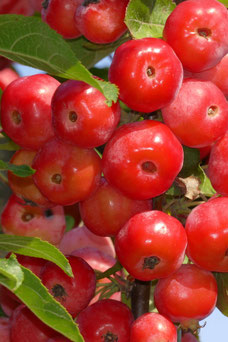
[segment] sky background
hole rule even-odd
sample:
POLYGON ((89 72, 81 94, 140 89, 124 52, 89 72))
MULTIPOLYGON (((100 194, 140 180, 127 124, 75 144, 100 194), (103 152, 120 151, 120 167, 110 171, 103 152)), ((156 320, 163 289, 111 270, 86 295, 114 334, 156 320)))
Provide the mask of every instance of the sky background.
MULTIPOLYGON (((218 309, 215 309, 213 313, 208 317, 199 323, 203 326, 206 321, 206 325, 200 331, 200 342, 216 342, 214 341, 223 342, 228 342, 228 328, 227 330, 228 322, 228 318, 221 313, 218 309)), ((23 66, 16 63, 13 65, 20 76, 27 76, 39 73, 43 73, 43 71, 31 68, 32 67, 23 66)), ((100 68, 109 67, 110 63, 110 58, 105 58, 95 65, 95 66, 100 68)))

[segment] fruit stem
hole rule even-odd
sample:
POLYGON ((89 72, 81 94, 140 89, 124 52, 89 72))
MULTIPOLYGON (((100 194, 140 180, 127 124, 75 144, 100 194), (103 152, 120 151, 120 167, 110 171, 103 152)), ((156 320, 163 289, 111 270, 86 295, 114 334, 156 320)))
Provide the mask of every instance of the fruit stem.
POLYGON ((96 271, 96 279, 99 280, 110 276, 114 274, 122 269, 122 265, 121 265, 118 260, 115 264, 115 265, 108 269, 104 272, 103 273, 98 271, 96 271))
POLYGON ((135 319, 148 312, 149 312, 150 287, 151 283, 150 281, 142 281, 135 279, 131 294, 131 306, 133 315, 135 319))
POLYGON ((7 177, 5 177, 0 171, 0 180, 4 183, 8 185, 8 181, 7 177))

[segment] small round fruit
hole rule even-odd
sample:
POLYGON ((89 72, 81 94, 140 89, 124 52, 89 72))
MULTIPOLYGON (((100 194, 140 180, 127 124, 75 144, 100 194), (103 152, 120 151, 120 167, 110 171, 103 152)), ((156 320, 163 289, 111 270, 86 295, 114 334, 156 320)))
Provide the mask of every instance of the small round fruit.
POLYGON ((10 341, 13 342, 45 342, 55 334, 55 331, 50 328, 46 325, 33 314, 28 308, 21 304, 14 312, 11 318, 11 324, 10 341))
POLYGON ((19 76, 13 69, 9 68, 5 68, 1 70, 0 71, 0 88, 3 90, 13 81, 19 78, 19 76))
POLYGON ((115 247, 117 256, 122 265, 128 271, 130 275, 140 280, 145 281, 167 277, 181 266, 184 258, 187 241, 185 230, 181 223, 175 218, 163 212, 155 210, 137 214, 131 218, 119 232, 116 237, 115 242, 115 247))
POLYGON ((75 22, 78 29, 89 41, 99 44, 111 43, 117 40, 127 29, 127 28, 124 22, 126 8, 129 1, 130 0, 82 0, 80 5, 77 8, 75 14, 75 22))
POLYGON ((102 160, 104 176, 109 183, 118 189, 126 196, 136 200, 143 200, 158 196, 165 192, 172 184, 182 167, 183 161, 183 149, 180 143, 170 129, 165 125, 157 121, 149 120, 145 120, 140 122, 126 124, 120 127, 113 135, 105 147, 102 160))
POLYGON ((65 220, 64 211, 62 206, 56 206, 50 209, 45 209, 35 206, 28 205, 23 201, 19 198, 14 195, 12 195, 3 210, 1 217, 1 224, 2 230, 5 234, 9 234, 23 236, 38 237, 51 243, 55 245, 58 245, 62 238, 64 233, 65 227, 65 220))
POLYGON ((144 38, 140 39, 130 40, 118 47, 114 55, 109 71, 109 80, 117 85, 119 89, 119 98, 128 106, 133 110, 147 113, 155 111, 167 105, 174 100, 181 86, 183 77, 183 72, 181 63, 172 49, 167 43, 160 39, 152 38, 144 38))
POLYGON ((20 77, 9 84, 3 93, 1 101, 1 122, 4 132, 18 145, 27 149, 37 150, 50 138, 54 136, 51 115, 51 99, 54 92, 60 83, 51 76, 44 74, 31 75, 33 76, 20 77))
POLYGON ((208 164, 208 168, 207 172, 213 187, 219 194, 226 196, 228 196, 228 170, 227 166, 228 160, 228 133, 226 133, 223 137, 214 144, 211 150, 210 156, 208 164))
POLYGON ((0 317, 0 341, 7 342, 11 342, 10 335, 10 322, 9 318, 5 317, 0 317))
POLYGON ((65 141, 76 145, 83 148, 92 148, 102 145, 108 141, 115 129, 120 119, 120 107, 118 102, 113 104, 110 108, 106 103, 104 95, 97 89, 81 81, 68 80, 60 85, 56 91, 52 99, 52 111, 53 123, 56 135, 61 139, 65 141))
POLYGON ((130 218, 137 213, 152 209, 152 204, 150 200, 133 200, 125 196, 117 190, 110 185, 104 178, 102 178, 99 186, 95 193, 86 200, 81 202, 80 203, 80 211, 83 221, 87 228, 95 234, 101 236, 115 236, 118 232, 130 218))
POLYGON ((199 268, 192 264, 183 264, 176 272, 165 278, 158 281, 155 289, 154 296, 155 304, 160 314, 161 314, 168 318, 173 322, 179 322, 183 324, 187 327, 191 325, 192 321, 204 319, 214 310, 217 299, 217 283, 212 273, 208 271, 199 268))
POLYGON ((56 31, 66 39, 72 39, 77 38, 82 35, 77 28, 74 18, 75 12, 77 8, 81 2, 81 0, 45 0, 42 4, 43 7, 41 11, 41 16, 43 21, 47 23, 50 27, 56 31))
POLYGON ((179 4, 172 12, 168 18, 164 27, 163 36, 165 40, 174 50, 181 61, 185 69, 194 72, 199 72, 214 67, 223 57, 228 51, 228 13, 226 7, 218 1, 214 0, 198 1, 200 0, 188 0, 179 4))
POLYGON ((188 240, 187 255, 197 265, 207 270, 219 272, 228 272, 228 233, 227 229, 228 215, 227 209, 228 203, 228 197, 220 197, 211 199, 207 202, 199 205, 191 211, 187 219, 185 227, 188 240))
POLYGON ((35 158, 32 165, 36 172, 33 176, 35 183, 43 195, 51 202, 65 206, 73 204, 86 199, 88 197, 95 191, 99 183, 101 171, 101 160, 97 153, 91 149, 83 149, 68 143, 62 142, 55 138, 50 140, 40 149, 35 158))
POLYGON ((190 147, 197 148, 204 147, 212 144, 226 133, 228 126, 228 103, 224 95, 220 89, 210 81, 203 81, 189 78, 184 81, 180 90, 180 91, 174 101, 169 105, 162 109, 162 115, 165 123, 182 143, 183 144, 190 147))
POLYGON ((96 285, 96 276, 94 271, 89 265, 86 261, 79 257, 75 256, 68 256, 67 258, 70 264, 74 276, 72 279, 68 276, 56 265, 50 262, 46 263, 42 271, 41 278, 42 282, 48 289, 55 299, 59 301, 67 310, 74 318, 81 311, 87 307, 90 301, 93 297, 95 293, 96 285))
POLYGON ((181 342, 198 342, 198 340, 192 333, 188 332, 186 334, 185 332, 182 336, 181 342))
POLYGON ((77 322, 80 331, 82 335, 86 342, 91 342, 110 341, 129 342, 130 332, 130 328, 133 321, 133 316, 129 308, 124 304, 118 301, 109 299, 105 299, 97 302, 88 307, 84 311, 80 312, 77 318, 77 322))
POLYGON ((163 316, 157 313, 145 313, 134 321, 131 328, 130 342, 156 342, 160 341, 169 342, 177 342, 177 333, 176 328, 173 323, 163 316))

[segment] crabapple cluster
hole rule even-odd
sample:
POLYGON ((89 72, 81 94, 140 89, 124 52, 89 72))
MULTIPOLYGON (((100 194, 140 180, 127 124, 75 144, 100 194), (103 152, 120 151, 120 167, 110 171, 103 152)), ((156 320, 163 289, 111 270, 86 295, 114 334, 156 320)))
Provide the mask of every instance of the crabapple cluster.
MULTIPOLYGON (((183 330, 181 342, 196 341, 194 334, 199 327, 198 322, 212 313, 216 305, 218 289, 216 280, 212 272, 228 273, 228 213, 228 146, 228 10, 218 0, 187 0, 177 5, 166 21, 162 38, 129 39, 116 49, 108 74, 109 81, 119 88, 119 100, 108 107, 104 94, 81 80, 60 81, 48 74, 20 77, 5 66, 0 72, 2 131, 18 146, 9 163, 15 166, 28 165, 35 173, 27 177, 21 177, 8 170, 8 183, 13 193, 1 213, 1 227, 4 234, 38 237, 56 246, 65 255, 72 269, 74 277, 70 278, 56 265, 49 261, 17 255, 18 261, 37 275, 54 298, 61 303, 76 321, 85 342, 177 342, 177 328, 183 330), (198 191, 201 203, 189 202, 186 188, 181 201, 180 194, 169 197, 176 185, 189 184, 181 175, 185 162, 184 148, 199 150, 203 158, 210 153, 206 172, 217 194, 212 198, 198 191), (151 297, 154 307, 138 314, 132 311, 126 304, 134 286, 142 283, 154 287, 151 297), (66 232, 66 214, 74 217, 76 227, 66 232), (123 111, 127 108, 129 119, 127 123, 122 122, 123 111), (141 117, 133 121, 135 114, 141 117)), ((33 11, 41 11, 42 20, 66 39, 76 39, 82 35, 91 42, 98 44, 115 43, 127 30, 124 18, 129 0, 45 0, 41 6, 40 1, 20 0, 18 9, 6 0, 0 6, 0 13, 13 13, 32 15, 33 11)), ((69 340, 41 322, 15 295, 1 285, 0 300, 2 309, 8 318, 0 322, 0 332, 7 342, 60 342, 69 340)))

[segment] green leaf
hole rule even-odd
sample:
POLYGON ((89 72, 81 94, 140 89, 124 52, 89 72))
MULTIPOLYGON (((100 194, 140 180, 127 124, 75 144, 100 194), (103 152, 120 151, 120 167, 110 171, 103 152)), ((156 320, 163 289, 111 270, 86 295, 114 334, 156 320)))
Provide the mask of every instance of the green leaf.
POLYGON ((198 166, 200 162, 200 155, 199 150, 195 148, 191 148, 186 146, 183 146, 184 154, 184 163, 182 169, 178 175, 179 177, 183 177, 185 178, 193 174, 198 168, 198 166))
POLYGON ((115 49, 126 41, 130 39, 130 37, 127 33, 118 40, 110 44, 95 44, 91 42, 90 42, 83 37, 78 38, 80 39, 66 41, 68 42, 66 43, 68 44, 75 55, 87 68, 91 68, 92 67, 99 61, 113 52, 115 49))
POLYGON ((118 93, 117 87, 113 84, 94 79, 92 75, 80 62, 75 56, 69 45, 65 40, 38 17, 28 17, 21 15, 15 15, 0 15, 0 55, 22 64, 43 70, 50 74, 69 79, 81 80, 95 87, 105 95, 109 104, 117 101, 118 93))
POLYGON ((226 316, 228 316, 228 273, 214 273, 214 275, 216 279, 218 287, 218 292, 217 303, 216 305, 219 310, 226 316))
POLYGON ((200 165, 198 165, 197 173, 196 171, 195 174, 200 180, 200 192, 206 196, 209 197, 213 196, 216 192, 213 187, 210 180, 207 176, 203 169, 202 169, 200 165))
POLYGON ((38 238, 21 236, 17 236, 4 234, 0 234, 0 250, 11 252, 28 256, 41 258, 52 262, 59 266, 68 276, 73 276, 72 270, 70 265, 65 257, 56 247, 49 243, 38 238))
POLYGON ((226 6, 227 8, 228 6, 228 0, 217 0, 226 6))
POLYGON ((15 255, 12 254, 8 259, 4 258, 0 258, 0 283, 10 289, 14 291, 22 284, 24 277, 23 271, 21 270, 21 266, 18 262, 15 256, 15 255))
POLYGON ((162 37, 163 33, 163 29, 167 18, 176 6, 171 0, 131 0, 127 8, 125 19, 125 22, 133 37, 139 39, 146 37, 151 37, 158 38, 162 37))
POLYGON ((65 215, 66 225, 66 232, 69 231, 74 228, 75 224, 75 218, 74 220, 73 216, 69 215, 65 215))
POLYGON ((26 165, 17 165, 11 164, 7 162, 0 160, 0 170, 9 170, 14 174, 20 177, 27 177, 32 175, 37 171, 33 169, 30 166, 26 165))
POLYGON ((40 279, 36 276, 29 270, 21 265, 21 268, 24 274, 24 279, 21 285, 17 289, 14 293, 40 320, 66 337, 75 342, 84 342, 84 340, 80 333, 78 328, 71 316, 62 305, 53 298, 49 293, 45 286, 41 283, 40 279))
POLYGON ((2 94, 3 92, 1 88, 0 89, 0 102, 1 100, 2 94))
POLYGON ((9 151, 15 151, 20 149, 20 147, 11 140, 11 141, 5 143, 1 143, 0 146, 0 150, 9 151))

